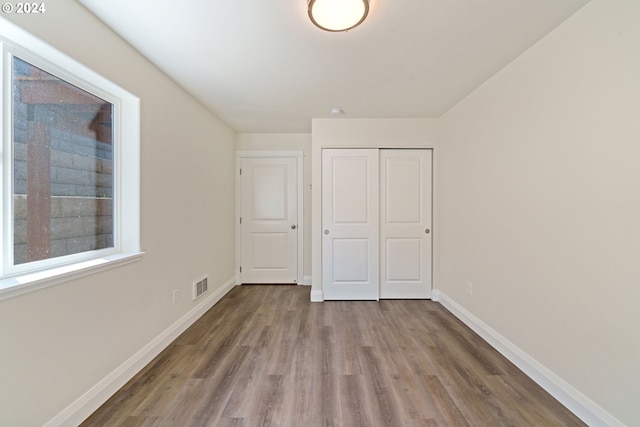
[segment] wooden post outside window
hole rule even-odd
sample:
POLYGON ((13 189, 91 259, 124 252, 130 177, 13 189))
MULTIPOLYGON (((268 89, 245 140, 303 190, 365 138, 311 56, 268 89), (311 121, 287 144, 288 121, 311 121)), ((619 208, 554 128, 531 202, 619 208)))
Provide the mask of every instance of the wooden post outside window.
POLYGON ((27 261, 36 261, 48 258, 51 250, 51 134, 50 122, 45 119, 47 115, 46 106, 34 105, 28 105, 27 143, 27 261))

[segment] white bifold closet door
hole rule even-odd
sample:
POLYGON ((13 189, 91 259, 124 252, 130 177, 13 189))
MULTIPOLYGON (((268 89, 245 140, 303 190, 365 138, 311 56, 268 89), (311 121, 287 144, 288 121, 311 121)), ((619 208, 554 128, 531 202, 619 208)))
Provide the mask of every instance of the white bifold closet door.
POLYGON ((323 291, 325 299, 376 300, 380 298, 431 298, 431 149, 324 149, 323 154, 323 187, 322 191, 323 211, 323 291))

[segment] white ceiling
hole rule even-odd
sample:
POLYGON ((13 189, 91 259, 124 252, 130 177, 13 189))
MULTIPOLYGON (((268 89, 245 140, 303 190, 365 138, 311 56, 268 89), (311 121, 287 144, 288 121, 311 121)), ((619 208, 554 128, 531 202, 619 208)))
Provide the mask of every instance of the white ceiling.
POLYGON ((308 19, 305 0, 78 0, 85 6, 238 132, 311 132, 311 118, 329 117, 331 107, 341 107, 350 118, 438 117, 584 5, 589 0, 372 0, 370 16, 362 25, 346 33, 330 33, 318 29, 308 19))

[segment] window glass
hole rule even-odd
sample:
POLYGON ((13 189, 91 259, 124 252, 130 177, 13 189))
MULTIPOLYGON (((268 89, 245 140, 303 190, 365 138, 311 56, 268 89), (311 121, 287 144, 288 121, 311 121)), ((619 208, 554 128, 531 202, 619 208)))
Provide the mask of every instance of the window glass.
POLYGON ((13 221, 14 265, 100 249, 114 247, 114 198, 113 105, 19 58, 13 56, 13 142, 13 221))

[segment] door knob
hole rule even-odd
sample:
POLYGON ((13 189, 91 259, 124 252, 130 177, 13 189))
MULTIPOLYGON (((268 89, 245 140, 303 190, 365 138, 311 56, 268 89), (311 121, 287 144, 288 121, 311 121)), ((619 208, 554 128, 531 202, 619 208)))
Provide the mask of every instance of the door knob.
POLYGON ((329 234, 329 230, 327 229, 325 229, 324 232, 325 235, 328 235, 329 234))
POLYGON ((293 225, 291 225, 291 229, 295 230, 297 227, 295 224, 293 225))
POLYGON ((425 229, 425 234, 429 234, 430 233, 430 229, 426 228, 428 229, 425 229))

